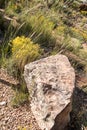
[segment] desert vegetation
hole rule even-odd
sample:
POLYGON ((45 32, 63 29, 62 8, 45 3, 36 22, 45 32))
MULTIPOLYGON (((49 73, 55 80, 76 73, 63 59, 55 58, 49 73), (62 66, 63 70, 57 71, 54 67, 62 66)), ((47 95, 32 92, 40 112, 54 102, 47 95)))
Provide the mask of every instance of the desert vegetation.
MULTIPOLYGON (((28 94, 25 83, 24 84, 23 73, 24 67, 26 64, 39 59, 42 58, 46 57, 50 55, 54 55, 58 53, 66 55, 69 59, 76 72, 76 75, 82 75, 87 76, 87 3, 83 6, 82 7, 83 3, 79 0, 26 0, 0 0, 0 67, 6 69, 10 75, 13 75, 19 82, 19 87, 15 89, 15 96, 12 102, 13 106, 18 106, 28 101, 29 94, 28 94)), ((86 93, 87 91, 87 86, 83 87, 83 85, 81 89, 83 88, 86 93)), ((87 125, 87 122, 83 124, 87 125)), ((22 130, 22 128, 19 129, 22 130)))

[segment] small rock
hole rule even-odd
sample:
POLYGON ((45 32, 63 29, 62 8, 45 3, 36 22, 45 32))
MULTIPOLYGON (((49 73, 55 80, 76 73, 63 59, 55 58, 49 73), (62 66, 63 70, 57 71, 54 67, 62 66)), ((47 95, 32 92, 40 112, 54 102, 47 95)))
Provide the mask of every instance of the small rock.
POLYGON ((3 106, 7 104, 5 101, 1 101, 3 102, 0 102, 0 106, 3 106))

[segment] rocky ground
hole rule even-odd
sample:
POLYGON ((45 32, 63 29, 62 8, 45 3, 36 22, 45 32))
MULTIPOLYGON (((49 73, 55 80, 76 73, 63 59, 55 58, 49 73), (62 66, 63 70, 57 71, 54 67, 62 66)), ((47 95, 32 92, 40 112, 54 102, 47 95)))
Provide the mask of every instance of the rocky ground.
MULTIPOLYGON (((12 88, 12 84, 16 85, 18 83, 13 77, 8 75, 5 70, 1 69, 0 70, 0 130, 40 130, 31 111, 29 103, 27 104, 22 105, 24 106, 20 106, 17 108, 13 108, 11 103, 13 98, 14 98, 15 92, 12 88)), ((85 98, 85 103, 86 104, 85 107, 87 104, 87 96, 86 94, 84 98, 80 91, 79 97, 77 98, 77 96, 76 96, 75 100, 76 98, 78 99, 79 99, 78 101, 75 102, 79 102, 79 107, 79 108, 83 108, 81 107, 80 106, 83 106, 84 102, 83 102, 85 98), (82 98, 81 97, 81 95, 82 95, 82 98), (83 100, 80 100, 80 99, 82 99, 83 100)), ((76 78, 78 79, 78 86, 80 83, 80 86, 85 86, 82 84, 87 84, 87 80, 81 77, 76 78)), ((84 129, 87 130, 87 127, 84 129)))
POLYGON ((40 130, 31 111, 29 104, 24 104, 24 105, 17 108, 13 108, 11 104, 11 102, 14 96, 14 90, 11 88, 11 84, 16 84, 17 82, 18 81, 14 80, 14 78, 10 76, 2 69, 0 69, 0 130, 40 130))

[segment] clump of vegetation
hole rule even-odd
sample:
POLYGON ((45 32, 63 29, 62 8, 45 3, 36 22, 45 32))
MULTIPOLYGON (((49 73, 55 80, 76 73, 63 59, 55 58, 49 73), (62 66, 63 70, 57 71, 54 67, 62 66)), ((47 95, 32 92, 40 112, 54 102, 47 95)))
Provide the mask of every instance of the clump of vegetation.
POLYGON ((34 43, 33 42, 30 38, 23 36, 17 36, 17 37, 12 40, 11 40, 9 44, 10 44, 10 54, 7 59, 4 57, 2 58, 3 60, 4 67, 6 67, 8 71, 8 73, 14 76, 19 80, 19 84, 20 85, 16 86, 15 92, 15 96, 13 100, 12 101, 12 106, 15 107, 19 107, 17 106, 22 105, 27 102, 28 102, 28 96, 29 96, 26 86, 24 82, 24 79, 22 75, 23 75, 23 71, 25 64, 29 63, 39 58, 40 58, 42 51, 42 50, 38 44, 34 43))
POLYGON ((39 45, 38 44, 34 44, 31 40, 32 39, 22 36, 20 37, 16 37, 16 38, 12 40, 12 58, 14 59, 15 63, 18 67, 19 69, 23 69, 25 64, 29 63, 39 58, 41 53, 41 50, 39 45))
POLYGON ((21 92, 17 91, 15 94, 14 98, 12 100, 12 106, 15 107, 19 107, 20 105, 24 105, 23 104, 28 102, 28 97, 29 95, 23 92, 21 92))
POLYGON ((23 75, 19 75, 21 76, 19 79, 19 83, 17 85, 13 86, 12 87, 15 93, 14 97, 12 98, 11 105, 14 107, 19 107, 20 105, 24 105, 25 103, 29 103, 29 94, 24 80, 22 76, 23 75))
POLYGON ((87 32, 83 30, 75 28, 70 29, 72 30, 72 36, 73 36, 84 41, 87 40, 87 32))
MULTIPOLYGON (((23 81, 23 71, 25 64, 29 63, 40 58, 40 57, 44 57, 58 53, 61 53, 67 56, 75 69, 77 74, 87 74, 87 48, 84 48, 83 45, 84 43, 87 44, 87 27, 86 23, 87 21, 86 14, 87 16, 87 11, 81 10, 80 9, 80 4, 82 4, 78 1, 70 0, 50 0, 52 1, 44 0, 36 0, 17 0, 19 1, 11 0, 0 0, 0 8, 4 9, 4 13, 0 15, 0 16, 2 20, 0 20, 0 24, 1 26, 4 22, 3 26, 5 26, 3 33, 5 33, 4 36, 2 43, 0 43, 0 67, 6 67, 9 73, 15 75, 15 77, 19 80, 20 84, 20 89, 16 89, 15 94, 15 96, 13 102, 13 106, 18 106, 23 103, 27 101, 29 95, 26 90, 26 86, 20 81, 23 81), (8 22, 8 24, 6 24, 6 19, 8 22)), ((3 31, 2 27, 0 27, 0 31, 3 31)))
POLYGON ((28 17, 26 17, 26 12, 25 15, 21 15, 20 18, 22 23, 23 22, 25 23, 23 28, 21 29, 22 31, 19 32, 21 33, 23 31, 24 35, 29 35, 33 40, 34 41, 41 45, 43 47, 51 47, 52 45, 52 48, 55 44, 55 39, 52 35, 52 33, 54 26, 54 22, 48 17, 44 15, 44 13, 37 11, 39 12, 35 12, 37 13, 32 15, 31 14, 27 14, 28 17))

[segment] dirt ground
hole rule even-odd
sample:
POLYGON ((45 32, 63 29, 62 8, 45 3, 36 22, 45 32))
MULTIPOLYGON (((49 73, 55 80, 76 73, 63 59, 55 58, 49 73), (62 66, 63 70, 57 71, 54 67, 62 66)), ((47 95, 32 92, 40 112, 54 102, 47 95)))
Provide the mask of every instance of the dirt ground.
POLYGON ((13 108, 11 104, 11 102, 14 96, 14 91, 11 86, 12 84, 16 84, 17 82, 14 78, 8 75, 5 70, 1 69, 0 70, 0 130, 40 130, 31 111, 30 106, 29 104, 25 104, 22 106, 17 107, 19 108, 13 108))

